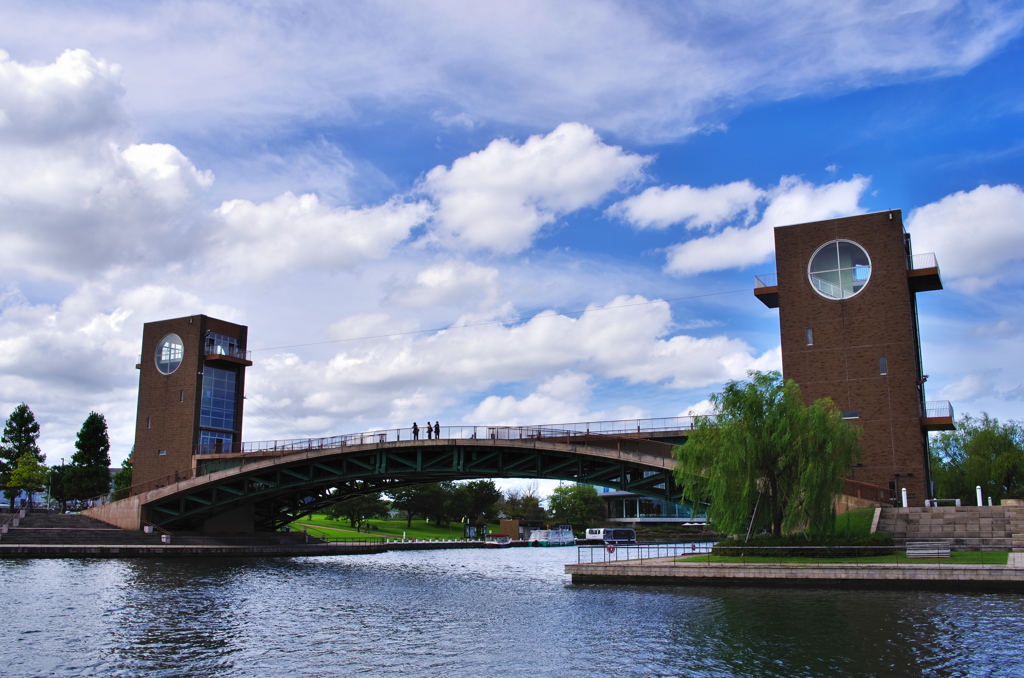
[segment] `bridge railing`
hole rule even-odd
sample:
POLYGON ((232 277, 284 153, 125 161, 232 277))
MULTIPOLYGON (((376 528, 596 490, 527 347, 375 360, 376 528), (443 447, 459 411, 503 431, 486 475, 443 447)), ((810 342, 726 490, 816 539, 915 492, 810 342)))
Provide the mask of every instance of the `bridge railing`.
POLYGON ((636 436, 664 432, 692 430, 701 419, 713 419, 707 416, 682 416, 664 418, 617 420, 541 425, 495 426, 441 426, 437 434, 423 425, 415 430, 411 427, 384 429, 327 437, 211 444, 197 446, 196 454, 263 453, 282 453, 335 448, 344 446, 432 439, 461 440, 482 439, 505 440, 544 439, 565 439, 598 436, 636 436))

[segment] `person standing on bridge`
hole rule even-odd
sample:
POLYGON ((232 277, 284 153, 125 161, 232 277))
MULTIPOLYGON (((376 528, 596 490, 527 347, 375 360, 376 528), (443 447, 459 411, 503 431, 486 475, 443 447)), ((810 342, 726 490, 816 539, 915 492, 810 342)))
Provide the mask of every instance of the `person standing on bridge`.
POLYGON ((440 438, 440 431, 439 420, 434 422, 434 438, 439 440, 440 438))
POLYGON ((428 419, 428 421, 426 426, 427 438, 429 440, 430 440, 432 436, 432 429, 431 424, 428 419))
POLYGON ((412 432, 413 440, 418 440, 419 438, 419 428, 416 422, 414 422, 412 426, 412 432))

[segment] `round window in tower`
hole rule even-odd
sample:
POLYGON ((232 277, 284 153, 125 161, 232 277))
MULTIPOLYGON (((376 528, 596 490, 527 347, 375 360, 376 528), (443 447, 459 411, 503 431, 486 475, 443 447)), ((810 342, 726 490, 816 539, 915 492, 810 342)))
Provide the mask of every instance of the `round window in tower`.
POLYGON ((818 294, 828 299, 845 299, 855 296, 864 288, 870 278, 871 268, 870 260, 866 252, 860 245, 848 240, 835 240, 821 246, 810 259, 808 270, 810 284, 818 294))
POLYGON ((177 334, 169 334, 162 339, 158 345, 155 358, 158 370, 163 374, 168 375, 174 372, 180 365, 183 359, 184 349, 182 340, 177 334))

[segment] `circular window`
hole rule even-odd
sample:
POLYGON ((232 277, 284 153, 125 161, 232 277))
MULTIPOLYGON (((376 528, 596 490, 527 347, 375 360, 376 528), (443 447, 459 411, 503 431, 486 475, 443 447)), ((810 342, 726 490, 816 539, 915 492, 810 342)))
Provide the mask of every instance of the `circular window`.
POLYGON ((169 334, 162 339, 159 344, 156 353, 156 366, 161 373, 168 375, 174 372, 180 365, 182 361, 184 352, 183 342, 179 336, 175 334, 169 334))
POLYGON ((820 247, 810 259, 808 271, 810 283, 817 293, 828 299, 846 299, 858 294, 868 282, 871 271, 870 260, 865 250, 856 243, 846 240, 835 240, 820 247))

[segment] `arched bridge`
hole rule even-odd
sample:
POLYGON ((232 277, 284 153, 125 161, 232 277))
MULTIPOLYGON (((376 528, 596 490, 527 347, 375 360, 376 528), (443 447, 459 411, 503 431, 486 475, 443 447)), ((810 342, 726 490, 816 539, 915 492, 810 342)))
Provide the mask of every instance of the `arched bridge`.
POLYGON ((555 479, 594 484, 676 502, 681 496, 673 477, 672 446, 684 442, 694 423, 691 417, 530 427, 441 427, 439 437, 413 436, 411 429, 392 429, 328 438, 246 443, 233 450, 197 449, 192 468, 133 489, 130 498, 93 510, 100 518, 124 527, 138 527, 147 522, 168 530, 241 531, 275 529, 328 505, 351 497, 435 481, 489 478, 555 479), (121 519, 109 518, 120 504, 123 508, 121 519))

